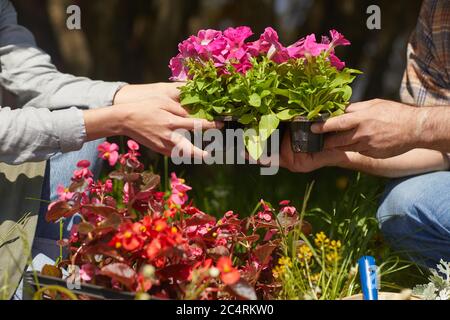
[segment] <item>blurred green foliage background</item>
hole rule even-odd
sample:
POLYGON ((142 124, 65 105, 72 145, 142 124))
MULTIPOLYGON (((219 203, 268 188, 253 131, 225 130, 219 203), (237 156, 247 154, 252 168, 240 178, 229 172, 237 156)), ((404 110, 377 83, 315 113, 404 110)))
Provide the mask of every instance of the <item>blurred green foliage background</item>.
MULTIPOLYGON (((167 81, 169 75, 168 60, 177 53, 177 44, 185 38, 203 28, 216 28, 221 29, 231 26, 246 25, 251 26, 256 34, 260 34, 266 26, 271 26, 278 30, 283 43, 288 44, 309 33, 326 34, 332 27, 343 33, 352 42, 352 46, 340 49, 338 54, 351 67, 363 70, 364 74, 354 84, 354 101, 376 97, 398 99, 398 91, 405 65, 407 40, 416 23, 421 1, 415 0, 377 1, 355 0, 32 0, 12 0, 19 14, 19 21, 34 33, 40 47, 49 53, 60 70, 103 80, 119 80, 135 83, 167 81), (66 9, 69 4, 79 4, 82 14, 82 31, 70 31, 65 27, 66 9), (381 9, 381 30, 367 30, 367 6, 377 4, 381 9)), ((194 189, 191 193, 200 207, 212 213, 220 214, 231 208, 244 215, 251 211, 260 198, 273 202, 289 198, 297 205, 301 204, 306 184, 312 181, 316 182, 310 205, 329 210, 342 200, 343 192, 355 178, 355 173, 335 168, 325 168, 309 174, 294 174, 282 169, 276 176, 261 176, 257 166, 211 166, 201 165, 177 167, 171 164, 170 169, 184 176, 194 189)), ((364 189, 374 192, 381 192, 384 180, 364 176, 364 189)), ((163 162, 161 157, 148 151, 146 155, 149 163, 159 172, 163 172, 163 162)))

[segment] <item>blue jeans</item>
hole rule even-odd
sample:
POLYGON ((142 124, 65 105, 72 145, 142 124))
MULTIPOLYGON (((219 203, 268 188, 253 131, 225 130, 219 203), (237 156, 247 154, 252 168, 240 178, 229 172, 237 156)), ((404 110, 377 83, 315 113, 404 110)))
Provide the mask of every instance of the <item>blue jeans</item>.
MULTIPOLYGON (((58 185, 66 186, 70 185, 73 172, 76 168, 77 162, 81 160, 89 160, 91 164, 90 168, 96 179, 100 173, 103 160, 98 158, 97 146, 105 140, 104 139, 85 143, 82 149, 78 151, 64 154, 58 154, 51 158, 47 163, 41 199, 54 202, 58 199, 57 189, 58 185)), ((35 237, 32 248, 33 268, 38 271, 46 264, 53 264, 60 255, 60 249, 56 242, 60 237, 60 227, 59 223, 50 223, 45 221, 45 215, 47 211, 48 203, 46 202, 41 205, 35 237)), ((70 234, 70 231, 73 224, 79 222, 79 218, 75 216, 64 221, 63 238, 67 238, 70 234)), ((22 300, 22 294, 23 284, 21 281, 14 295, 13 299, 18 300, 22 300)))
MULTIPOLYGON (((88 160, 91 164, 90 169, 94 174, 97 179, 101 169, 103 160, 98 158, 98 153, 97 149, 98 145, 104 141, 104 139, 86 143, 81 150, 65 154, 58 154, 51 158, 47 163, 42 194, 42 199, 51 201, 52 202, 58 200, 58 195, 56 191, 59 185, 69 186, 71 182, 71 178, 76 167, 77 162, 81 160, 88 160)), ((60 237, 60 228, 59 223, 49 223, 45 221, 45 215, 47 211, 48 203, 43 203, 40 210, 35 238, 35 242, 33 246, 33 255, 42 253, 53 259, 59 257, 59 247, 55 244, 60 237)), ((78 216, 74 216, 73 218, 64 220, 63 238, 67 238, 70 234, 70 231, 73 224, 79 222, 78 216)))
POLYGON ((386 239, 393 248, 403 253, 415 262, 422 266, 435 268, 441 258, 450 262, 450 172, 436 172, 428 174, 393 180, 387 187, 377 214, 381 229, 386 239))

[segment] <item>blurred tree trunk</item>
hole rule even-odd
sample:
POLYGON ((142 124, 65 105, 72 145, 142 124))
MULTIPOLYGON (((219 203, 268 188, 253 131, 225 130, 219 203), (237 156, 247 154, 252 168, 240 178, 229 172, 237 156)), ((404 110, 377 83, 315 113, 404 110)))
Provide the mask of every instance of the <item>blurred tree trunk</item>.
MULTIPOLYGON (((73 4, 73 1, 69 0, 48 0, 47 7, 51 24, 56 35, 60 51, 64 62, 69 72, 81 76, 90 76, 92 69, 92 59, 89 50, 89 48, 85 34, 82 30, 69 30, 66 25, 67 17, 66 10, 69 5, 73 4)), ((83 18, 83 15, 81 15, 81 22, 83 18)))
POLYGON ((57 44, 57 39, 51 24, 49 15, 47 9, 47 0, 36 0, 32 1, 26 0, 11 0, 18 13, 18 23, 26 27, 32 32, 36 39, 38 46, 48 53, 52 58, 53 62, 60 68, 66 71, 57 44))
POLYGON ((148 39, 145 43, 145 52, 147 52, 150 63, 146 65, 146 74, 152 75, 144 80, 147 81, 154 81, 159 80, 158 75, 165 75, 166 80, 169 75, 168 63, 171 56, 174 56, 177 52, 177 44, 184 37, 188 24, 188 19, 197 7, 198 1, 168 0, 155 0, 152 4, 154 12, 154 17, 146 24, 145 35, 148 39))
POLYGON ((116 43, 122 39, 119 39, 120 34, 115 31, 122 26, 123 17, 126 17, 127 11, 123 12, 119 11, 119 5, 124 1, 116 0, 101 1, 83 0, 79 1, 82 13, 82 28, 86 33, 94 63, 92 68, 95 78, 105 80, 116 80, 120 78, 120 68, 117 67, 120 65, 120 52, 123 48, 116 43))
POLYGON ((399 82, 405 58, 406 35, 414 29, 421 0, 377 1, 365 0, 167 0, 13 0, 19 14, 19 21, 30 29, 35 35, 39 46, 51 55, 55 63, 61 70, 105 80, 122 80, 134 83, 161 81, 167 80, 169 73, 167 66, 170 58, 177 53, 177 44, 191 34, 197 33, 198 29, 211 28, 223 29, 229 26, 250 25, 257 35, 268 26, 273 26, 280 31, 280 38, 286 45, 309 33, 326 34, 332 27, 345 34, 352 41, 352 47, 338 48, 338 53, 349 66, 362 69, 365 73, 357 83, 360 98, 379 96, 395 97, 397 89, 394 83, 399 82), (65 28, 66 9, 68 4, 79 4, 82 12, 82 31, 70 31, 65 28), (368 30, 366 26, 366 9, 371 3, 381 6, 382 30, 368 30), (280 14, 276 9, 283 1, 288 7, 280 14), (293 27, 287 27, 284 23, 287 18, 294 22, 293 27))

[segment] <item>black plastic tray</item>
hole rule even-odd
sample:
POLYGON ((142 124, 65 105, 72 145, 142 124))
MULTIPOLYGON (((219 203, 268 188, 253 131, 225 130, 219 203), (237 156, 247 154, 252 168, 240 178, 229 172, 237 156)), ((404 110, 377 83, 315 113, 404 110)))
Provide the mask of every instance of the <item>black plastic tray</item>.
MULTIPOLYGON (((85 284, 81 283, 78 289, 69 290, 77 296, 85 296, 95 300, 135 300, 135 294, 130 292, 115 291, 98 286, 89 284, 85 284)), ((37 291, 39 286, 42 287, 52 285, 60 286, 67 289, 67 282, 63 279, 46 276, 37 273, 37 284, 35 280, 35 274, 32 272, 26 272, 24 276, 23 300, 31 300, 37 291)))

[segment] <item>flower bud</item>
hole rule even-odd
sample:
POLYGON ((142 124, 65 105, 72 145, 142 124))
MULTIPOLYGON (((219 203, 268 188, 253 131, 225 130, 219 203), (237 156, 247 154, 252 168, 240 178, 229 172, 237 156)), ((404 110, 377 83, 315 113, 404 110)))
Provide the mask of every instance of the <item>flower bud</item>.
POLYGON ((214 278, 218 277, 220 274, 220 270, 217 268, 213 267, 209 269, 209 275, 214 278))
POLYGON ((151 300, 151 296, 147 293, 146 293, 141 292, 137 294, 135 298, 137 300, 151 300))
POLYGON ((155 267, 151 265, 145 265, 142 270, 142 274, 145 278, 150 279, 148 278, 153 278, 153 277, 155 273, 155 267))

